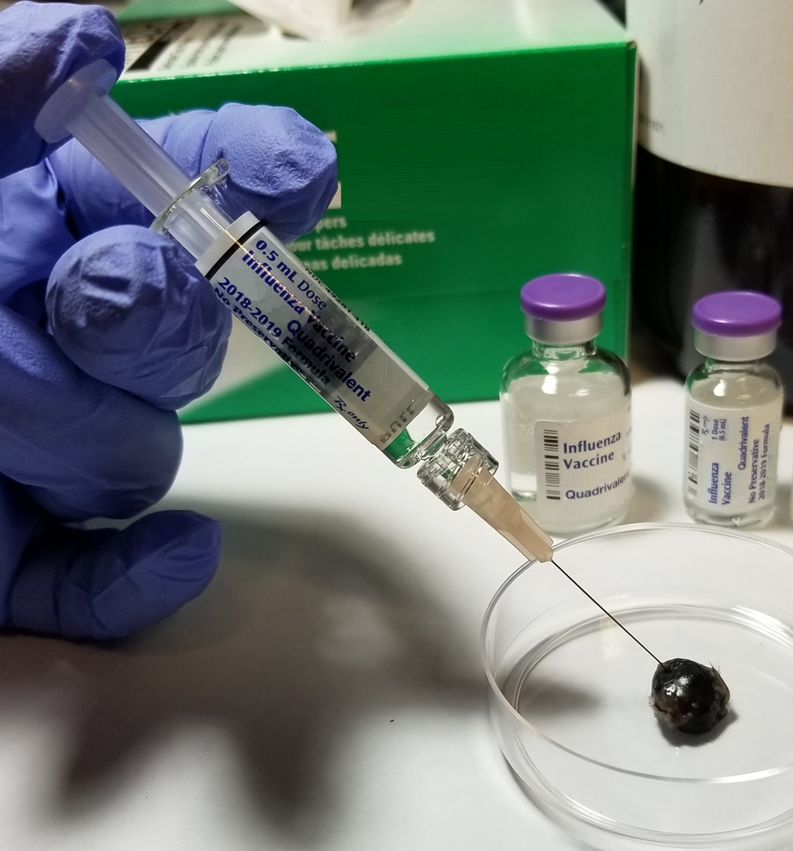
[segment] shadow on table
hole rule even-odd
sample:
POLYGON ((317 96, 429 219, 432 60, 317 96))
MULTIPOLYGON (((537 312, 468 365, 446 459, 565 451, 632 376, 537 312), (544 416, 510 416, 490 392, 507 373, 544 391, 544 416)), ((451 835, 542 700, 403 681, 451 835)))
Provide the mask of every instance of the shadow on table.
POLYGON ((431 692, 433 702, 452 702, 458 708, 481 700, 483 681, 459 661, 460 640, 452 619, 421 591, 403 555, 384 540, 373 540, 343 517, 321 516, 256 519, 231 513, 228 506, 202 508, 224 522, 224 550, 219 573, 207 592, 165 623, 135 639, 106 645, 78 644, 23 635, 4 637, 0 644, 0 705, 19 706, 18 694, 65 685, 78 708, 71 758, 67 760, 58 802, 64 816, 84 814, 119 792, 131 769, 169 735, 192 723, 209 723, 234 738, 250 784, 250 798, 261 807, 263 817, 288 835, 309 841, 333 809, 333 779, 328 772, 328 758, 355 714, 377 707, 397 706, 431 692))

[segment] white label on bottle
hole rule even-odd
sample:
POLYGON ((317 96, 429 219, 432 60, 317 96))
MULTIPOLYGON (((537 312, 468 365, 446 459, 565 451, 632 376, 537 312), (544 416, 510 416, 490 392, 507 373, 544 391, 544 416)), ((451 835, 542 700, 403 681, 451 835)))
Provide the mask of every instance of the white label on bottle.
POLYGON ((563 520, 568 523, 594 519, 625 503, 631 497, 631 425, 630 402, 626 401, 624 405, 609 414, 590 419, 567 422, 548 420, 538 421, 534 429, 537 464, 537 502, 538 514, 544 521, 563 520))
POLYGON ((636 39, 641 63, 639 110, 640 141, 651 152, 667 160, 697 170, 746 181, 793 187, 793 112, 789 90, 793 79, 793 3, 785 0, 643 0, 627 0, 627 28, 636 39))
POLYGON ((685 486, 689 496, 700 507, 712 513, 728 516, 762 504, 772 504, 775 498, 777 457, 782 407, 782 396, 777 400, 752 409, 724 409, 696 402, 689 397, 687 406, 688 441, 687 446, 685 486))
POLYGON ((217 298, 274 352, 373 444, 383 449, 408 426, 425 407, 433 395, 424 382, 392 352, 315 277, 305 267, 297 257, 262 228, 257 230, 239 247, 207 273, 217 298))

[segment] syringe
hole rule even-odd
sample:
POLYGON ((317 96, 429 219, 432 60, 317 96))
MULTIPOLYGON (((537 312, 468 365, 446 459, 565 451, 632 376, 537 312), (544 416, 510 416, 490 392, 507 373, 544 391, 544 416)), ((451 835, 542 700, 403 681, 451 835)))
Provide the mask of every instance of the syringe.
POLYGON ((232 221, 214 199, 213 187, 225 177, 229 167, 223 159, 193 179, 106 94, 117 79, 114 67, 100 59, 75 73, 49 98, 38 116, 34 129, 50 144, 74 136, 156 217, 153 227, 169 234, 195 259, 197 269, 208 279, 220 301, 355 428, 401 469, 419 465, 417 478, 452 510, 468 506, 527 558, 550 562, 660 665, 662 663, 606 609, 553 560, 553 542, 494 476, 499 463, 469 434, 461 429, 448 434, 454 419, 450 408, 322 283, 303 263, 249 212, 232 221))
POLYGON ((206 276, 220 301, 339 413, 399 468, 416 467, 419 480, 453 510, 468 506, 528 558, 550 561, 553 541, 496 480, 497 461, 470 434, 460 429, 448 434, 454 419, 448 406, 277 239, 251 212, 231 220, 216 202, 212 187, 226 176, 228 167, 223 159, 195 179, 190 176, 108 96, 117 72, 102 59, 78 71, 51 96, 37 118, 35 129, 49 143, 72 136, 78 140, 156 217, 154 227, 171 235, 195 259, 198 270, 206 276))

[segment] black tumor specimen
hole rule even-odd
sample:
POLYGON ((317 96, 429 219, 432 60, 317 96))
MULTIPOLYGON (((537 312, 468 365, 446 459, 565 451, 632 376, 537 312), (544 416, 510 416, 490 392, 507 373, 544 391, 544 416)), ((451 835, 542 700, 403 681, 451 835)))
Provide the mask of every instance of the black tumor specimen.
POLYGON ((690 734, 702 734, 709 731, 727 715, 730 695, 729 689, 717 670, 686 659, 676 658, 665 662, 656 669, 652 682, 651 703, 658 718, 680 732, 690 734))

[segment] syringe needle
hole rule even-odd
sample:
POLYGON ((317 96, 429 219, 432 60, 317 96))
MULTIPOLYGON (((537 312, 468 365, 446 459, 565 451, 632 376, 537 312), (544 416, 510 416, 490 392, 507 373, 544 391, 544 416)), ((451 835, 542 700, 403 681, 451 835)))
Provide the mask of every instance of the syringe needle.
POLYGON ((592 602, 635 642, 646 652, 663 668, 665 668, 664 663, 654 654, 604 607, 553 559, 550 559, 551 563, 592 602))
POLYGON ((528 558, 535 558, 540 562, 550 562, 591 601, 660 665, 665 668, 664 664, 553 559, 553 541, 505 489, 500 485, 491 472, 489 476, 480 474, 475 482, 468 490, 465 503, 528 558))

